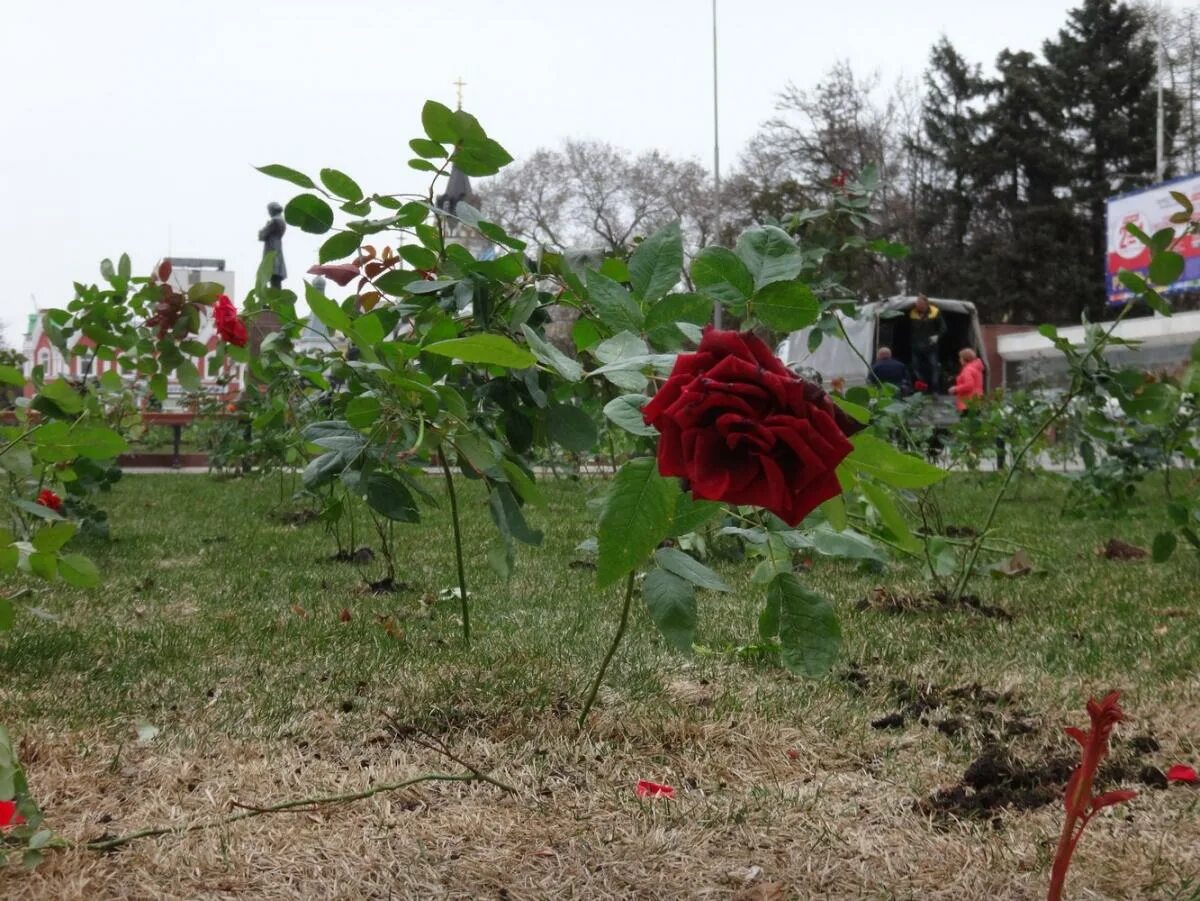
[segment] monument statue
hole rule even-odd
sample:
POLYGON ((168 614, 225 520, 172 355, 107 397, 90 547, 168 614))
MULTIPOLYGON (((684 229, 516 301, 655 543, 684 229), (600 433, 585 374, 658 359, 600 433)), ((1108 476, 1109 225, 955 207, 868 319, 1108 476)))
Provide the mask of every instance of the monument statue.
POLYGON ((264 259, 267 253, 274 252, 273 268, 270 280, 271 288, 280 289, 283 281, 287 275, 282 249, 282 239, 287 227, 282 214, 284 209, 278 202, 270 202, 267 207, 270 218, 259 232, 258 236, 263 245, 263 251, 264 259))

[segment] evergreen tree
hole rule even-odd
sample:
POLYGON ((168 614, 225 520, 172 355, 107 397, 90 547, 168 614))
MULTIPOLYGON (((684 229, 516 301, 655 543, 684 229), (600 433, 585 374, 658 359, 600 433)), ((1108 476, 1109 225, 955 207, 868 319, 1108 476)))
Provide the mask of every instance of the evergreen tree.
MULTIPOLYGON (((1052 251, 1060 258, 1079 252, 1080 271, 1089 274, 1078 296, 1073 299, 1069 318, 1075 318, 1085 310, 1097 315, 1104 307, 1103 271, 1106 241, 1105 200, 1115 194, 1150 184, 1155 176, 1157 52, 1141 13, 1118 0, 1086 0, 1069 14, 1068 25, 1059 32, 1058 38, 1043 44, 1048 76, 1047 87, 1063 115, 1064 134, 1071 150, 1068 155, 1071 196, 1087 230, 1087 244, 1077 251, 1069 246, 1058 246, 1052 251)), ((1168 121, 1168 143, 1171 139, 1172 121, 1168 121)))
POLYGON ((968 241, 974 205, 976 158, 981 133, 980 104, 984 96, 984 84, 978 65, 970 65, 944 36, 932 49, 929 67, 924 75, 925 97, 922 106, 922 130, 911 151, 922 162, 914 231, 915 243, 910 278, 916 289, 951 297, 966 296, 971 280, 968 262, 968 241))

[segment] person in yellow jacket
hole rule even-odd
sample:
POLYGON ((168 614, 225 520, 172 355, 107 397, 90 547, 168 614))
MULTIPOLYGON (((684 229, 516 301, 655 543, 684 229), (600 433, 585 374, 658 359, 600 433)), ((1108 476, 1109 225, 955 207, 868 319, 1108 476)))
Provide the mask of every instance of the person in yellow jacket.
POLYGON ((939 357, 940 343, 947 330, 946 322, 938 307, 930 302, 925 295, 919 294, 909 313, 911 363, 916 379, 928 384, 928 391, 935 394, 941 392, 941 367, 939 357))

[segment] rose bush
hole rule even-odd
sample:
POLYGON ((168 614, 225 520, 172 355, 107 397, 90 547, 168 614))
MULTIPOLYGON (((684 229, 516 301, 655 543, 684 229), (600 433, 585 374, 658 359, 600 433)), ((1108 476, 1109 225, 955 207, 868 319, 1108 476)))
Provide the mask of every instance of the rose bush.
POLYGON ((708 328, 695 353, 680 354, 666 383, 642 410, 645 423, 659 429, 658 464, 661 475, 683 477, 695 498, 763 507, 794 527, 818 506, 841 492, 835 469, 854 449, 847 438, 864 427, 837 408, 822 389, 790 372, 757 336, 708 328))

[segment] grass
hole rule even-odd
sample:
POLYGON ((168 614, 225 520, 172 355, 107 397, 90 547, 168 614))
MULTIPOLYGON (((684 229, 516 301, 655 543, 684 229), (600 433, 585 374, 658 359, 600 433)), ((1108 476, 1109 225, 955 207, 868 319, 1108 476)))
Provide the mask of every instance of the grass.
MULTIPOLYGON (((984 601, 1010 611, 1011 623, 968 611, 892 614, 857 608, 874 586, 916 594, 929 588, 918 569, 905 563, 877 573, 819 558, 805 578, 838 606, 845 637, 843 661, 827 680, 799 681, 769 663, 743 661, 736 648, 754 641, 764 591, 749 583, 749 564, 717 563, 733 592, 701 595, 700 653, 686 658, 667 649, 639 607, 585 733, 573 727, 578 708, 617 623, 621 586, 598 592, 574 547, 594 529, 585 503, 600 483, 548 481, 548 509, 529 516, 547 534, 542 548, 522 548, 514 577, 503 583, 485 563, 493 532, 478 485, 462 485, 474 647, 462 647, 457 602, 437 599, 457 582, 446 503, 420 526, 398 528, 399 574, 410 590, 385 596, 363 590, 381 567, 327 562, 332 546, 318 525, 290 526, 272 517, 277 482, 169 475, 127 477, 110 498, 113 541, 84 548, 107 574, 101 590, 42 589, 36 602, 62 619, 52 625, 24 616, 0 646, 0 719, 19 737, 32 784, 56 829, 78 840, 211 816, 236 798, 266 804, 312 794, 347 792, 454 765, 389 730, 391 720, 415 724, 523 792, 509 799, 490 786, 436 785, 314 814, 269 817, 211 832, 144 841, 110 857, 75 851, 57 855, 33 875, 0 871, 0 897, 67 897, 408 897, 730 897, 975 897, 1034 898, 1043 893, 1061 807, 995 812, 997 819, 929 817, 912 804, 956 780, 989 743, 989 720, 979 711, 966 711, 967 729, 950 735, 910 717, 900 730, 872 729, 871 722, 901 706, 902 686, 985 687, 1001 695, 999 707, 1034 724, 1008 744, 1024 755, 1062 747, 1061 726, 1082 724, 1085 698, 1119 687, 1131 721, 1120 734, 1152 734, 1162 748, 1143 761, 1159 767, 1200 758, 1198 560, 1184 552, 1165 565, 1104 560, 1093 549, 1112 535, 1147 547, 1164 516, 1158 495, 1121 520, 1060 518, 1064 484, 1052 475, 1026 478, 1001 512, 1001 534, 1027 548, 1044 575, 975 583, 984 601), (639 802, 631 790, 639 777, 676 785, 675 802, 639 802), (136 740, 142 720, 160 729, 151 743, 136 740)), ((1081 847, 1069 890, 1095 897, 1197 897, 1200 885, 1200 793, 1178 786, 1150 792, 1095 825, 1081 847)), ((940 490, 947 523, 978 523, 990 477, 962 477, 940 490)))

